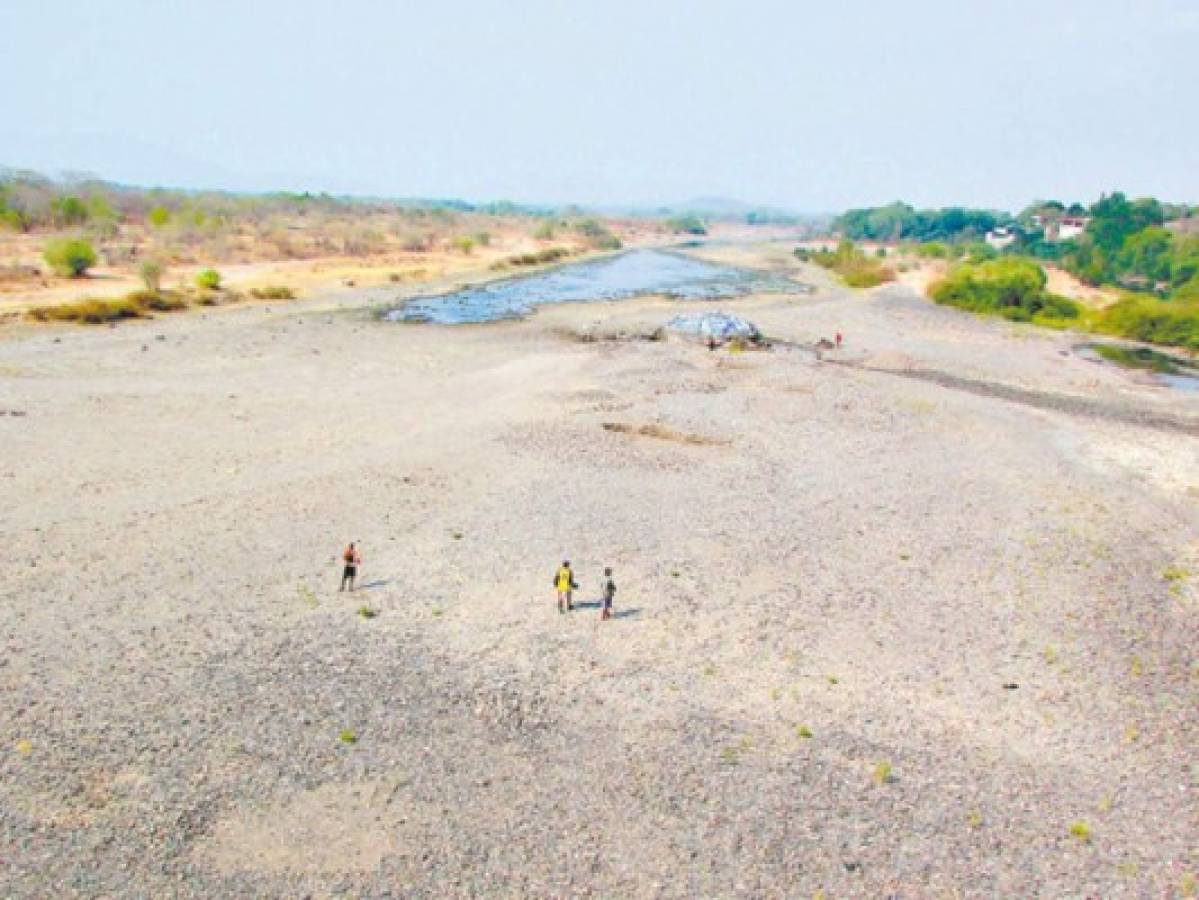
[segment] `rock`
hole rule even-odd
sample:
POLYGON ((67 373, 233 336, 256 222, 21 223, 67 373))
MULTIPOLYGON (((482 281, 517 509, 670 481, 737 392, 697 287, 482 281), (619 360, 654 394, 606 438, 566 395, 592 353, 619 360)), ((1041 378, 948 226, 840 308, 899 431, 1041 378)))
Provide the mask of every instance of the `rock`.
POLYGON ((736 338, 756 340, 762 337, 759 329, 751 322, 741 317, 719 311, 712 311, 699 314, 684 314, 676 316, 667 322, 666 329, 688 337, 724 341, 736 338))

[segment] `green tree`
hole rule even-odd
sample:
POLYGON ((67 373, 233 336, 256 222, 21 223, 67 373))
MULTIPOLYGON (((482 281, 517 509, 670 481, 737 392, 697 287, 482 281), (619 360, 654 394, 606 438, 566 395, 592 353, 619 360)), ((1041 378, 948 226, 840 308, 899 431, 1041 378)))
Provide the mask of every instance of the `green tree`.
POLYGON ((71 195, 55 196, 50 203, 52 217, 55 225, 61 228, 71 227, 81 225, 87 221, 89 214, 88 208, 79 197, 71 195))
POLYGON ((1152 282, 1169 281, 1171 277, 1172 247, 1172 234, 1165 229, 1157 226, 1151 226, 1126 237, 1115 261, 1117 271, 1143 276, 1152 282))
POLYGON ((163 206, 159 205, 151 208, 148 214, 148 219, 151 225, 157 228, 161 228, 169 223, 171 216, 170 210, 163 206))
POLYGON ((1120 191, 1109 195, 1104 195, 1090 208, 1091 220, 1087 227, 1087 231, 1097 247, 1110 257, 1118 253, 1127 237, 1150 226, 1160 226, 1164 221, 1164 215, 1158 201, 1151 199, 1143 199, 1131 202, 1120 191))

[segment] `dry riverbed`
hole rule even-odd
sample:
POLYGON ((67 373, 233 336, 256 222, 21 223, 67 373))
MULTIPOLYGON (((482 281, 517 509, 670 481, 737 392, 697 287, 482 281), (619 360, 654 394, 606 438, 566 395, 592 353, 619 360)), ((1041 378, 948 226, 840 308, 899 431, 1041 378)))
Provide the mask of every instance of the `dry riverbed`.
MULTIPOLYGON (((482 326, 400 326, 372 318, 370 290, 88 330, 10 325, 0 335, 0 563, 5 573, 0 600, 0 893, 15 896, 566 896, 1184 896, 1199 872, 1199 582, 1199 399, 1077 355, 1072 338, 934 308, 900 285, 854 295, 825 282, 813 296, 761 296, 721 302, 781 341, 771 352, 714 352, 683 341, 642 339, 674 314, 711 307, 661 299, 545 307, 529 320, 482 326), (549 579, 567 556, 579 572, 581 609, 559 616, 549 579), (339 595, 337 554, 349 539, 363 542, 361 590, 339 595), (602 566, 615 568, 618 618, 601 624, 595 603, 602 566), (804 347, 840 330, 846 348, 818 356, 804 347)), ((705 251, 809 278, 778 247, 705 251)))

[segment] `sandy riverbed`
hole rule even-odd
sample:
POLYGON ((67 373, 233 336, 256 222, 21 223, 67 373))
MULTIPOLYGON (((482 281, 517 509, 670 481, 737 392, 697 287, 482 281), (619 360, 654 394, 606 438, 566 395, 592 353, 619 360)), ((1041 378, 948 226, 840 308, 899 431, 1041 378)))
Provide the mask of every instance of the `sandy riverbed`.
MULTIPOLYGON (((1199 399, 1076 356, 1070 336, 981 320, 928 304, 900 285, 855 295, 794 267, 821 287, 813 297, 754 297, 720 304, 796 345, 843 332, 842 353, 708 351, 684 342, 638 340, 676 312, 707 307, 655 299, 545 308, 528 321, 476 327, 395 326, 371 318, 369 290, 90 330, 12 325, 0 333, 0 461, 3 587, 0 599, 0 883, 11 896, 577 895, 636 896, 1178 896, 1198 868, 1199 607, 1187 573, 1199 569, 1199 399), (583 609, 557 614, 549 579, 563 556, 576 563, 583 609), (337 594, 337 555, 347 539, 361 540, 366 562, 360 592, 337 594), (592 604, 603 565, 615 568, 618 618, 603 624, 592 604)), ((796 266, 784 249, 708 251, 781 269, 796 266)))

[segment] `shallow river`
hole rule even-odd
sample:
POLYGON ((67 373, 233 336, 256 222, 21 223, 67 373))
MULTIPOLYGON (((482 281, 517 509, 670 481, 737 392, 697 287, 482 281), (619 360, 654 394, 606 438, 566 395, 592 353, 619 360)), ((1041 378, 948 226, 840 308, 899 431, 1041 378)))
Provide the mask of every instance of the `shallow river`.
POLYGON ((752 293, 804 293, 811 288, 778 275, 711 263, 669 251, 633 250, 603 259, 564 265, 548 271, 504 279, 446 294, 414 297, 384 314, 391 321, 448 324, 488 322, 525 316, 541 304, 572 301, 583 302, 625 299, 640 295, 657 294, 685 300, 721 299, 752 293))

